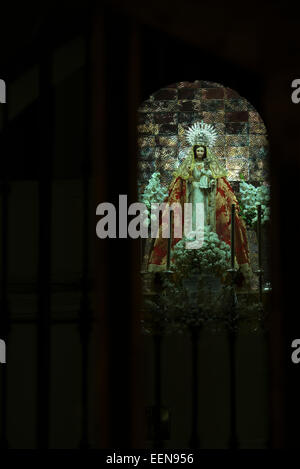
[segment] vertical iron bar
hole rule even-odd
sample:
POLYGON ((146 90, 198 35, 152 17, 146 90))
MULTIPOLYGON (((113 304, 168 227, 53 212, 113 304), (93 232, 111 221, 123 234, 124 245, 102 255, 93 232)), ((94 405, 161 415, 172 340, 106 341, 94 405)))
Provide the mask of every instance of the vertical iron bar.
POLYGON ((236 332, 234 328, 234 324, 231 324, 231 328, 229 331, 229 354, 230 376, 230 430, 229 449, 238 449, 238 443, 236 423, 237 416, 236 409, 236 332))
MULTIPOLYGON (((109 303, 110 299, 109 290, 110 278, 108 274, 109 259, 108 246, 109 240, 105 239, 100 242, 96 239, 93 244, 93 256, 91 260, 93 269, 93 300, 95 320, 94 330, 97 356, 93 370, 95 396, 100 396, 95 401, 93 416, 93 426, 98 447, 109 447, 111 443, 110 427, 111 423, 109 377, 109 344, 110 340, 109 329, 109 303)), ((106 20, 102 5, 98 5, 94 7, 92 18, 91 57, 92 100, 90 104, 92 108, 91 139, 93 170, 93 201, 95 207, 100 201, 109 200, 108 191, 108 162, 107 151, 108 147, 107 130, 107 101, 108 97, 107 88, 107 72, 106 41, 107 37, 105 28, 106 20)))
POLYGON ((236 271, 235 266, 235 204, 232 204, 231 209, 231 271, 230 269, 231 277, 231 294, 232 294, 229 314, 228 327, 229 355, 229 374, 230 410, 230 426, 229 449, 238 449, 238 443, 236 423, 236 350, 236 329, 237 325, 236 310, 235 278, 236 271))
POLYGON ((234 269, 235 264, 234 260, 235 262, 235 204, 232 204, 231 211, 231 268, 234 269))
POLYGON ((89 349, 92 313, 89 297, 89 275, 90 269, 89 248, 90 242, 89 238, 90 216, 89 208, 90 178, 91 173, 90 164, 90 118, 91 114, 90 105, 91 101, 90 90, 90 32, 89 25, 87 25, 86 36, 86 50, 85 73, 85 95, 86 111, 85 121, 86 125, 85 129, 86 137, 86 151, 83 156, 82 167, 83 178, 82 182, 83 186, 83 209, 82 256, 82 294, 79 315, 79 328, 82 350, 82 378, 81 387, 82 405, 80 449, 89 449, 89 412, 88 405, 89 349))
POLYGON ((140 269, 141 271, 145 270, 143 269, 144 263, 143 261, 144 257, 144 240, 141 236, 140 241, 140 269))
POLYGON ((39 195, 39 206, 38 210, 39 224, 38 257, 38 272, 37 287, 38 305, 37 338, 38 355, 37 360, 37 449, 47 449, 49 445, 49 429, 50 421, 49 417, 50 397, 50 333, 51 299, 51 233, 52 211, 52 169, 53 147, 53 92, 51 84, 52 58, 50 49, 44 48, 39 65, 39 117, 40 143, 38 191, 39 195))
MULTIPOLYGON (((130 404, 130 428, 131 438, 130 443, 132 447, 141 447, 144 443, 144 434, 145 424, 142 410, 144 406, 143 391, 140 378, 141 374, 142 364, 139 358, 142 347, 142 340, 140 327, 141 315, 141 288, 140 277, 138 274, 138 257, 136 251, 136 243, 133 239, 130 243, 131 271, 130 298, 131 306, 131 324, 130 333, 131 337, 130 346, 130 367, 131 371, 130 390, 129 400, 130 404)), ((128 88, 128 149, 130 157, 128 166, 129 192, 130 200, 137 200, 137 192, 138 170, 137 160, 138 148, 138 116, 137 111, 141 101, 141 59, 140 36, 140 27, 137 20, 132 18, 129 22, 128 61, 128 80, 127 84, 128 88)), ((143 240, 143 255, 145 251, 145 240, 143 240)))
POLYGON ((173 213, 170 209, 169 214, 169 221, 168 219, 169 225, 169 235, 167 249, 167 271, 170 271, 170 266, 171 252, 171 248, 173 237, 173 213))
POLYGON ((258 248, 258 263, 259 271, 258 269, 259 277, 259 298, 261 303, 262 301, 262 255, 261 236, 261 205, 258 205, 257 210, 258 210, 257 217, 257 228, 258 248))
POLYGON ((162 334, 159 332, 154 335, 154 372, 155 374, 154 383, 155 389, 154 387, 155 396, 154 394, 155 402, 154 410, 155 412, 154 418, 155 424, 155 435, 153 445, 154 448, 163 448, 163 442, 161 432, 161 408, 162 404, 161 389, 161 352, 162 334))
MULTIPOLYGON (((1 254, 1 288, 0 311, 0 338, 5 341, 6 346, 7 348, 10 329, 10 315, 8 295, 8 246, 9 238, 8 234, 9 214, 9 191, 10 191, 8 170, 7 163, 9 156, 7 150, 8 150, 7 133, 6 133, 8 121, 8 104, 2 104, 3 112, 3 126, 1 143, 2 155, 1 173, 2 179, 1 185, 2 199, 2 212, 1 229, 2 233, 1 254)), ((0 448, 4 449, 8 448, 7 431, 7 368, 6 364, 0 364, 0 371, 1 395, 1 414, 0 437, 0 448)))
POLYGON ((192 356, 192 427, 189 447, 195 449, 200 447, 200 442, 198 430, 198 422, 199 400, 199 365, 198 354, 199 332, 200 332, 199 327, 195 326, 191 326, 191 334, 192 356))
MULTIPOLYGON (((134 329, 133 316, 136 312, 136 304, 132 293, 133 267, 138 274, 138 265, 135 261, 136 244, 129 238, 120 239, 107 239, 106 243, 109 262, 105 267, 108 287, 108 307, 106 311, 108 331, 108 383, 109 400, 108 404, 109 422, 109 434, 110 444, 119 448, 129 447, 132 443, 133 405, 136 403, 132 400, 134 375, 132 366, 134 357, 132 348, 134 329), (120 383, 122 383, 122 392, 120 392, 120 383), (116 376, 116 369, 120 370, 116 376)), ((128 125, 131 107, 129 88, 129 53, 130 35, 129 20, 122 15, 117 13, 107 5, 105 9, 106 61, 105 67, 106 73, 105 79, 106 87, 106 136, 107 150, 104 154, 99 156, 107 159, 107 189, 107 200, 117 205, 119 201, 119 194, 128 194, 130 203, 134 201, 131 185, 132 176, 131 172, 133 157, 128 125), (111 29, 111 21, 115 27, 111 29), (122 126, 116 123, 122 121, 122 126), (118 41, 121 35, 122 41, 118 41), (118 129, 116 136, 116 124, 118 129), (114 34, 117 29, 118 35, 114 34)))

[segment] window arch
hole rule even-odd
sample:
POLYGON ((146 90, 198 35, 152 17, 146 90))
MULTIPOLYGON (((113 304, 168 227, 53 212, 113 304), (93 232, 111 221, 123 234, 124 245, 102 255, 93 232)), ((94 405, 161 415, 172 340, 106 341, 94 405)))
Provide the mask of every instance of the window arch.
POLYGON ((139 175, 139 185, 142 193, 153 171, 160 171, 162 185, 167 187, 172 177, 172 173, 176 166, 183 158, 188 144, 185 140, 185 131, 192 123, 202 121, 215 125, 218 136, 213 149, 215 154, 228 170, 228 179, 237 191, 241 177, 254 185, 268 184, 269 179, 267 130, 260 115, 247 99, 241 96, 234 90, 217 83, 200 80, 192 82, 180 82, 166 86, 152 94, 147 100, 143 102, 138 111, 139 175))

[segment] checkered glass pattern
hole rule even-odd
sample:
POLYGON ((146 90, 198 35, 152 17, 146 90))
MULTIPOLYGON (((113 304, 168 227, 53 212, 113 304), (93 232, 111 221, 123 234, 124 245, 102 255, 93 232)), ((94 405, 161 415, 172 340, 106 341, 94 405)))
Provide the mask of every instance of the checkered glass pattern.
POLYGON ((268 181, 268 144, 266 128, 261 118, 252 105, 235 91, 220 84, 206 81, 195 81, 194 83, 182 82, 170 85, 152 94, 149 99, 143 102, 138 111, 139 163, 139 182, 141 193, 154 171, 159 171, 161 175, 161 183, 167 187, 171 181, 173 172, 177 163, 182 161, 188 148, 185 138, 185 131, 192 124, 202 120, 215 126, 218 136, 213 149, 215 154, 228 171, 228 178, 235 191, 239 191, 240 172, 246 180, 256 186, 268 181))

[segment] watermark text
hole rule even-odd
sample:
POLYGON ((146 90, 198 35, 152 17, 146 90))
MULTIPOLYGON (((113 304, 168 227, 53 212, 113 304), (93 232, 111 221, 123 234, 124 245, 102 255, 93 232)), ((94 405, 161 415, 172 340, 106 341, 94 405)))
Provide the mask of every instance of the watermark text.
POLYGON ((6 345, 4 340, 0 339, 0 363, 2 364, 6 363, 6 345))
POLYGON ((204 239, 205 212, 204 203, 200 202, 193 204, 188 202, 183 204, 183 208, 180 203, 152 203, 150 211, 144 203, 138 202, 127 205, 127 195, 119 195, 119 204, 118 211, 114 204, 108 202, 100 203, 96 209, 96 215, 101 217, 96 226, 96 231, 97 237, 101 239, 110 238, 125 238, 129 237, 133 239, 142 238, 156 238, 160 236, 163 238, 175 238, 180 239, 185 237, 185 247, 188 249, 198 249, 202 246, 204 239), (135 216, 128 221, 128 216, 135 216))
POLYGON ((4 80, 2 79, 0 79, 0 103, 6 103, 6 84, 4 80))

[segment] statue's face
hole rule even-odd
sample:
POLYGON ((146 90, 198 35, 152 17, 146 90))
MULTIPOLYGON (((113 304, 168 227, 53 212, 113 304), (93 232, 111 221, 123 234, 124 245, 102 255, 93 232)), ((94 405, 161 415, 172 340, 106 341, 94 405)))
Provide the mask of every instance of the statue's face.
POLYGON ((205 152, 205 148, 202 146, 200 146, 196 148, 196 155, 197 159, 203 159, 205 152))

